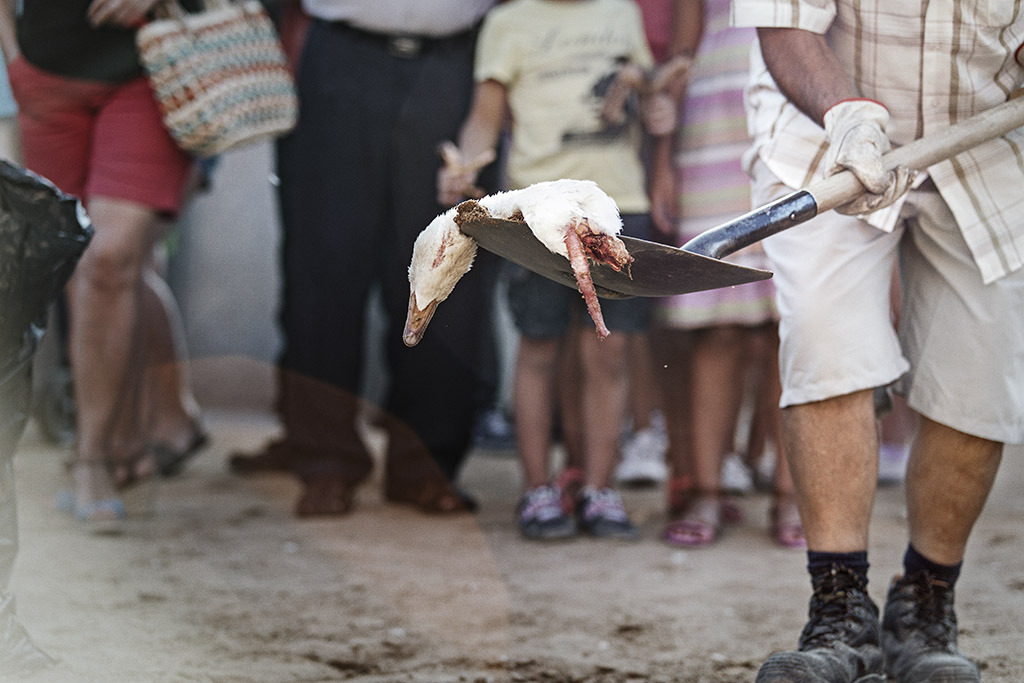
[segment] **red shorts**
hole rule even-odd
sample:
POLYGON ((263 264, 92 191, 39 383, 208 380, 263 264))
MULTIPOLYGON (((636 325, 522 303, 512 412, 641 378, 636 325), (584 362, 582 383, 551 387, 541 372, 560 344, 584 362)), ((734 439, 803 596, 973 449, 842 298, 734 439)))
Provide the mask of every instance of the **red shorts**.
POLYGON ((17 102, 24 166, 30 170, 48 179, 63 191, 87 201, 98 196, 135 202, 162 213, 177 214, 181 208, 185 183, 193 161, 190 156, 178 148, 164 127, 147 80, 141 77, 126 83, 114 84, 68 78, 42 70, 20 57, 7 67, 12 90, 17 102))

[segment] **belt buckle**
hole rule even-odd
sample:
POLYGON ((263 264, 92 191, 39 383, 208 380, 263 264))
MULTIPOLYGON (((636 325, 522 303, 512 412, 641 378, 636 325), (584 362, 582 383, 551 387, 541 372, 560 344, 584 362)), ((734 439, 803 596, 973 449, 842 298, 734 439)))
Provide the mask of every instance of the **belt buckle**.
POLYGON ((388 43, 388 50, 389 54, 396 57, 408 59, 418 57, 422 51, 424 42, 421 38, 409 35, 397 35, 389 38, 388 43))

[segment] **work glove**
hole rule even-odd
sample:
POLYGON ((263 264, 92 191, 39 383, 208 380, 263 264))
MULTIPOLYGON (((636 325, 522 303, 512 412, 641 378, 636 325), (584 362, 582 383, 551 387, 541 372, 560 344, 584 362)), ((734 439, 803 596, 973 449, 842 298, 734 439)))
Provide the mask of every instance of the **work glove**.
POLYGON ((845 170, 851 171, 866 189, 866 193, 846 204, 836 208, 837 212, 852 215, 866 214, 889 206, 908 190, 917 172, 901 166, 889 171, 885 168, 882 156, 892 148, 885 131, 889 121, 889 112, 881 103, 866 99, 843 100, 834 105, 825 113, 824 120, 826 135, 829 147, 824 158, 825 175, 830 176, 845 170))

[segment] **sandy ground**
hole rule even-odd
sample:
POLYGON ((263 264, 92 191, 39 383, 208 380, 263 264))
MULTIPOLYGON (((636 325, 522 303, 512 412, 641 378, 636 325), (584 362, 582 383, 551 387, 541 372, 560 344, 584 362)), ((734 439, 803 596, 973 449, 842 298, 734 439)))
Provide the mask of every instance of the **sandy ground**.
MULTIPOLYGON (((25 680, 44 683, 72 681, 185 681, 540 682, 752 681, 760 661, 773 650, 791 647, 804 620, 808 588, 801 552, 776 548, 766 533, 768 498, 758 493, 742 500, 747 522, 728 529, 713 549, 683 552, 658 543, 664 491, 628 491, 627 502, 645 535, 639 544, 619 544, 582 539, 559 545, 539 545, 520 540, 511 521, 520 482, 516 460, 507 452, 474 452, 464 472, 463 484, 481 499, 480 513, 442 520, 382 502, 377 481, 360 490, 358 511, 342 520, 298 521, 290 514, 298 486, 285 476, 240 479, 226 472, 224 455, 235 447, 254 447, 275 431, 272 419, 254 412, 210 416, 214 442, 180 477, 160 484, 154 517, 135 521, 122 537, 90 537, 52 507, 53 496, 61 485, 61 450, 46 444, 30 427, 15 458, 22 543, 12 585, 22 621, 40 646, 59 660, 55 668, 25 680)), ((1024 682, 1024 497, 1024 451, 1011 451, 972 542, 958 595, 962 647, 982 664, 985 681, 1024 682)), ((881 601, 888 577, 896 571, 905 541, 900 487, 880 490, 872 533, 872 595, 881 601)))

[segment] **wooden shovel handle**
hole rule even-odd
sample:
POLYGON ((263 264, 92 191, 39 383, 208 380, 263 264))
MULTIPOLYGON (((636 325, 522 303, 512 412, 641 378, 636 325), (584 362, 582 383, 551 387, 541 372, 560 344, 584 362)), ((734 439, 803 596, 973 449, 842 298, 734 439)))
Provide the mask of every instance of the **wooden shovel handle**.
MULTIPOLYGON (((698 235, 681 248, 687 251, 718 259, 850 201, 865 191, 852 172, 844 171, 754 210, 734 220, 698 235)), ((889 152, 883 158, 887 167, 892 168, 902 165, 914 169, 922 169, 954 156, 981 143, 1005 134, 1024 125, 1024 97, 1017 97, 936 133, 932 133, 889 152)))
MULTIPOLYGON (((900 166, 920 170, 957 155, 979 144, 1007 133, 1024 125, 1024 97, 1018 97, 956 124, 941 132, 930 134, 891 151, 882 157, 886 167, 890 169, 900 166)), ((851 172, 845 171, 810 185, 807 190, 815 199, 819 213, 841 206, 864 192, 864 188, 851 172)))

